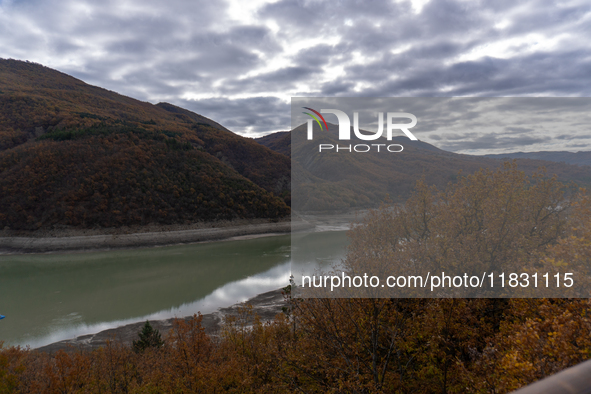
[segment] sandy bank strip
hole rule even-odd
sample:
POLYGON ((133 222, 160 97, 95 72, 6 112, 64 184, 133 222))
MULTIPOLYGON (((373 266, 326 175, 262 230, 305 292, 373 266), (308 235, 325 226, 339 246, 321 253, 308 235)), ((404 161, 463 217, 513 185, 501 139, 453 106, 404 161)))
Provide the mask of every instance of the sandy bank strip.
POLYGON ((206 228, 186 230, 124 234, 119 234, 61 237, 46 237, 42 238, 26 237, 0 237, 0 250, 10 252, 29 253, 82 250, 94 249, 131 248, 139 247, 154 246, 221 240, 241 236, 280 233, 286 233, 308 229, 315 227, 305 221, 299 222, 292 222, 286 221, 284 222, 255 224, 215 228, 206 228))

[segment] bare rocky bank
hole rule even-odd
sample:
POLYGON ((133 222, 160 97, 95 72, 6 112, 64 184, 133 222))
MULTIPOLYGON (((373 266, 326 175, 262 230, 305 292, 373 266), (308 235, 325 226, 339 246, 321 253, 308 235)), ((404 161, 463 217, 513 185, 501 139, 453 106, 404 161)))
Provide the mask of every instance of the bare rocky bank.
POLYGON ((96 230, 69 230, 37 232, 29 234, 25 234, 4 230, 0 234, 0 251, 6 253, 33 253, 90 250, 97 249, 132 248, 212 241, 216 241, 241 236, 268 235, 275 233, 286 233, 303 230, 314 226, 304 221, 293 222, 287 219, 282 221, 272 222, 268 220, 199 223, 194 225, 162 226, 151 226, 136 228, 104 229, 101 234, 96 230))
MULTIPOLYGON (((218 334, 226 316, 239 316, 241 308, 248 304, 253 305, 253 312, 257 314, 262 321, 272 321, 278 313, 282 313, 282 309, 286 304, 281 290, 274 290, 256 296, 243 303, 239 303, 225 308, 221 308, 215 312, 203 315, 202 325, 206 333, 213 335, 218 334)), ((98 333, 85 335, 47 345, 36 349, 40 351, 54 353, 60 350, 71 352, 82 350, 92 350, 106 345, 108 340, 125 345, 130 346, 134 340, 138 340, 138 333, 143 329, 144 321, 102 331, 98 333)), ((172 327, 174 319, 150 321, 151 326, 159 331, 165 340, 172 327)), ((193 316, 187 316, 180 319, 189 320, 193 316)))
POLYGON ((0 253, 37 253, 134 248, 215 241, 244 236, 250 236, 280 234, 309 230, 315 228, 319 231, 329 231, 333 227, 342 227, 358 220, 363 217, 366 211, 353 212, 337 214, 313 214, 301 215, 295 220, 288 218, 277 221, 266 219, 239 220, 170 225, 156 225, 114 228, 90 229, 77 229, 61 228, 31 232, 23 232, 6 229, 0 230, 0 253))

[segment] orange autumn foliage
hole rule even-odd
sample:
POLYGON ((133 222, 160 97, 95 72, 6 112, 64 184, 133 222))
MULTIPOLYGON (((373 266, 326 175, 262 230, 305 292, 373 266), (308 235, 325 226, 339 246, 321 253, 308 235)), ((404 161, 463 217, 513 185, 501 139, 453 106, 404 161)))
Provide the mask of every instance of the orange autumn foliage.
MULTIPOLYGON (((202 326, 202 316, 176 321, 161 348, 150 348, 138 353, 129 346, 110 341, 106 347, 87 352, 72 350, 51 355, 33 350, 10 347, 0 349, 0 392, 45 393, 270 393, 285 392, 332 393, 506 393, 589 359, 591 355, 591 305, 587 299, 423 298, 290 299, 285 314, 280 314, 271 322, 263 322, 246 306, 237 317, 227 319, 221 331, 213 335, 207 334, 202 326)), ((583 274, 588 259, 588 246, 591 222, 587 220, 591 207, 591 201, 583 194, 571 197, 572 207, 560 221, 560 231, 546 243, 551 232, 532 233, 533 241, 526 237, 520 239, 522 247, 533 247, 538 263, 572 268, 583 274)), ((552 193, 538 193, 534 191, 515 194, 516 198, 556 196, 552 193)), ((519 178, 512 168, 495 175, 499 181, 504 176, 511 181, 519 178)), ((466 188, 458 196, 466 196, 471 182, 480 179, 479 175, 464 180, 466 188)), ((496 216, 484 217, 483 223, 497 224, 496 216)), ((378 215, 365 225, 382 224, 378 215)), ((353 231, 352 236, 363 235, 362 231, 353 231)), ((556 229, 552 221, 546 229, 556 229)), ((508 218, 516 213, 509 209, 508 218)), ((409 207, 420 207, 411 201, 409 207)), ((474 254, 481 262, 483 255, 474 254)), ((540 199, 540 206, 549 207, 540 199)), ((454 205, 457 212, 465 211, 454 205)))

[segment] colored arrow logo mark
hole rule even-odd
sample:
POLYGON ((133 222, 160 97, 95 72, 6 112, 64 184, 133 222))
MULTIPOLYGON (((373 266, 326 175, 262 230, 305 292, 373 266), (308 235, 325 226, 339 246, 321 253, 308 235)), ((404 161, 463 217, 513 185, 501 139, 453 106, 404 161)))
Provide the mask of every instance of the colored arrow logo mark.
POLYGON ((303 112, 303 113, 308 115, 315 119, 322 131, 323 129, 322 124, 321 124, 319 119, 317 118, 320 117, 320 120, 321 118, 326 128, 328 131, 328 127, 326 122, 322 115, 317 111, 311 108, 307 107, 303 107, 303 108, 311 111, 315 114, 319 116, 318 117, 312 114, 307 112, 303 112))

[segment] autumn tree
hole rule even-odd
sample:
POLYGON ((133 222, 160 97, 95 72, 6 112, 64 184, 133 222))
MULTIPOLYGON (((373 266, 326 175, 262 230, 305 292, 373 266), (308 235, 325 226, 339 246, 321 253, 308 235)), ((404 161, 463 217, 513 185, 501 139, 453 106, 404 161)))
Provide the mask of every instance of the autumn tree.
MULTIPOLYGON (((438 191, 419 180, 416 190, 406 204, 399 206, 384 206, 370 213, 350 231, 351 243, 344 263, 345 271, 354 274, 376 275, 384 280, 389 276, 427 275, 444 272, 449 275, 464 275, 482 277, 483 273, 524 272, 540 265, 547 246, 554 244, 564 232, 568 202, 563 195, 564 186, 554 178, 546 178, 543 172, 528 177, 513 164, 507 162, 503 168, 495 171, 482 169, 474 174, 461 177, 457 183, 450 183, 444 191, 438 191)), ((429 288, 390 287, 364 288, 355 291, 353 295, 364 297, 442 297, 508 296, 507 287, 490 287, 488 280, 483 287, 438 288, 433 291, 429 288)))
MULTIPOLYGON (((305 360, 293 366, 300 371, 299 385, 313 392, 338 387, 348 392, 503 392, 528 383, 580 361, 589 350, 585 341, 573 341, 573 334, 579 329, 588 332, 586 303, 532 300, 525 304, 503 298, 457 298, 462 297, 508 297, 511 293, 496 293, 485 286, 479 293, 447 290, 433 294, 423 291, 385 292, 381 289, 363 288, 337 294, 361 298, 337 299, 324 298, 303 300, 295 311, 302 340, 298 345, 305 360), (530 373, 517 374, 520 364, 531 362, 530 373), (400 297, 444 297, 427 299, 400 298, 400 297), (537 358, 548 360, 547 364, 533 362, 537 358), (533 340, 543 332, 540 343, 533 340), (512 380, 508 383, 504 375, 510 374, 512 380)), ((403 206, 384 206, 371 212, 350 231, 350 245, 343 265, 345 273, 350 275, 366 273, 384 278, 389 275, 425 275, 427 271, 436 272, 479 274, 486 272, 530 272, 543 269, 549 271, 569 265, 586 265, 587 226, 585 209, 570 211, 571 201, 578 201, 578 197, 564 195, 565 187, 554 178, 545 177, 543 171, 529 178, 513 164, 508 163, 498 171, 485 170, 463 177, 440 192, 420 181, 413 195, 403 206), (578 245, 578 250, 571 250, 567 245, 578 245)), ((537 294, 524 291, 516 295, 525 296, 537 294)))

